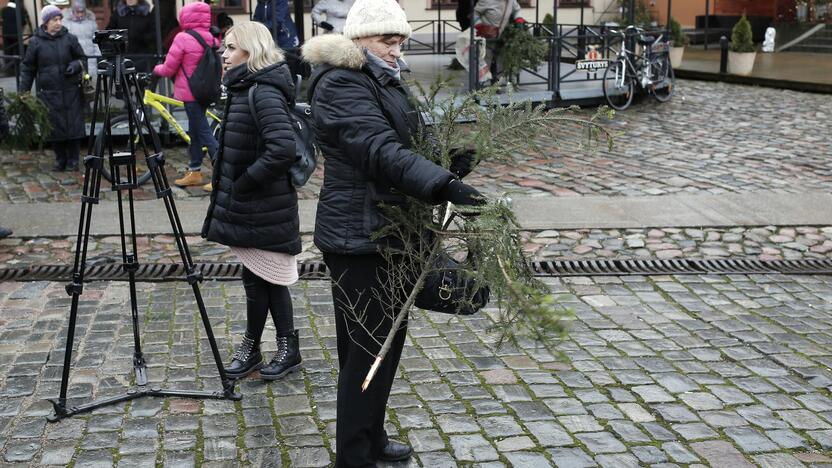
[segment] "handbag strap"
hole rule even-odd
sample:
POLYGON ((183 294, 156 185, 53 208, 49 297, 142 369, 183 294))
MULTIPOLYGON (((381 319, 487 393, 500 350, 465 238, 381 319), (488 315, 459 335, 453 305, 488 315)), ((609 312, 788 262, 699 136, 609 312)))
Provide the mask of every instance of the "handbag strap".
POLYGON ((508 17, 509 17, 508 13, 510 9, 509 4, 509 3, 514 0, 505 0, 504 10, 502 19, 498 25, 498 32, 497 36, 499 37, 503 29, 507 23, 508 17))

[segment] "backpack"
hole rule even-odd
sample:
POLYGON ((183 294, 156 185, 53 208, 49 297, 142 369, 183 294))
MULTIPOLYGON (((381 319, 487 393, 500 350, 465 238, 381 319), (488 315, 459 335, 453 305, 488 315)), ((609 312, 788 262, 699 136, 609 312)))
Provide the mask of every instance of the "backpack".
POLYGON ((204 52, 192 74, 190 77, 186 74, 183 67, 182 71, 186 78, 191 92, 198 103, 205 107, 217 101, 220 95, 221 76, 222 72, 221 65, 221 60, 218 51, 218 46, 212 45, 208 45, 199 33, 191 29, 184 31, 195 38, 203 48, 204 52))
MULTIPOLYGON (((316 143, 313 129, 311 123, 311 107, 307 104, 297 104, 287 106, 292 124, 296 148, 295 161, 290 168, 289 172, 291 184, 297 188, 305 185, 316 168, 319 149, 316 143)), ((248 102, 258 133, 261 129, 256 110, 254 93, 258 83, 256 83, 248 90, 248 102)))

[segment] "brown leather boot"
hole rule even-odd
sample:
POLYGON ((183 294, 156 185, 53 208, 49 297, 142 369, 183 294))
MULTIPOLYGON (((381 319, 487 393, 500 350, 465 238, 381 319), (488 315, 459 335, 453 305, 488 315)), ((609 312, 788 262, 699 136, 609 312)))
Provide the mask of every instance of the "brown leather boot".
POLYGON ((175 180, 174 184, 180 187, 193 186, 202 185, 205 183, 202 174, 199 170, 195 171, 187 170, 184 177, 175 180))

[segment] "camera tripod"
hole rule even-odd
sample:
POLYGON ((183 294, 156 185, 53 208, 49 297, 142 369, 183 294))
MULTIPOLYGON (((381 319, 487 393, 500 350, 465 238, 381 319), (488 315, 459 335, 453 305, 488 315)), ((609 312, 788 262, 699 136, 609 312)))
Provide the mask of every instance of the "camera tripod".
POLYGON ((149 118, 136 118, 147 114, 142 99, 142 86, 131 61, 118 54, 99 63, 89 143, 89 154, 84 158, 85 174, 72 277, 65 290, 72 298, 63 364, 59 398, 49 400, 53 405, 55 413, 47 418, 52 422, 101 407, 147 396, 169 396, 190 398, 239 400, 242 396, 234 391, 234 381, 227 377, 198 284, 202 279, 202 273, 195 268, 164 168, 165 160, 149 118), (138 189, 136 158, 137 150, 143 153, 155 187, 156 197, 163 200, 186 275, 186 281, 191 285, 222 385, 221 391, 192 391, 148 387, 147 367, 141 348, 135 274, 139 267, 137 248, 133 190, 138 189), (117 195, 122 257, 122 266, 128 275, 134 347, 133 360, 136 388, 129 389, 125 394, 97 400, 77 406, 67 407, 67 393, 79 298, 82 293, 93 208, 99 201, 105 153, 111 177, 112 189, 117 195), (113 152, 110 107, 111 95, 124 100, 129 120, 129 146, 127 151, 113 152), (99 106, 104 106, 100 129, 96 135, 96 122, 99 115, 99 106), (123 209, 126 197, 127 212, 123 209))

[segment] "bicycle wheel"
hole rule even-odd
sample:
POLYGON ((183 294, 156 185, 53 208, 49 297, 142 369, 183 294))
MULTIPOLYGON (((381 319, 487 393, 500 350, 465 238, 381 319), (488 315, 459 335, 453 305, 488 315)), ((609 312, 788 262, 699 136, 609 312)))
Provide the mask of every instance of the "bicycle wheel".
MULTIPOLYGON (((129 123, 127 114, 122 114, 111 119, 111 134, 129 133, 129 123)), ((161 142, 157 132, 148 132, 142 122, 141 128, 145 141, 148 146, 148 151, 153 152, 157 148, 161 148, 161 142)), ((137 158, 137 182, 139 187, 151 179, 151 173, 142 160, 137 158)), ((105 154, 105 151, 99 151, 105 137, 104 126, 98 132, 94 144, 94 148, 95 154, 105 154)), ((109 165, 104 161, 101 170, 102 177, 112 184, 113 182, 112 176, 109 171, 109 165)), ((130 148, 129 141, 122 146, 113 141, 113 152, 129 152, 130 148)), ((138 150, 140 145, 138 134, 135 137, 135 144, 138 150)))
POLYGON ((675 85, 675 78, 668 54, 662 54, 651 62, 651 80, 653 83, 651 87, 651 91, 656 100, 663 103, 669 101, 672 97, 675 85))
POLYGON ((619 60, 611 63, 604 73, 602 84, 604 95, 607 102, 613 109, 620 110, 624 110, 628 108, 632 102, 635 92, 635 76, 627 68, 626 61, 619 60))

